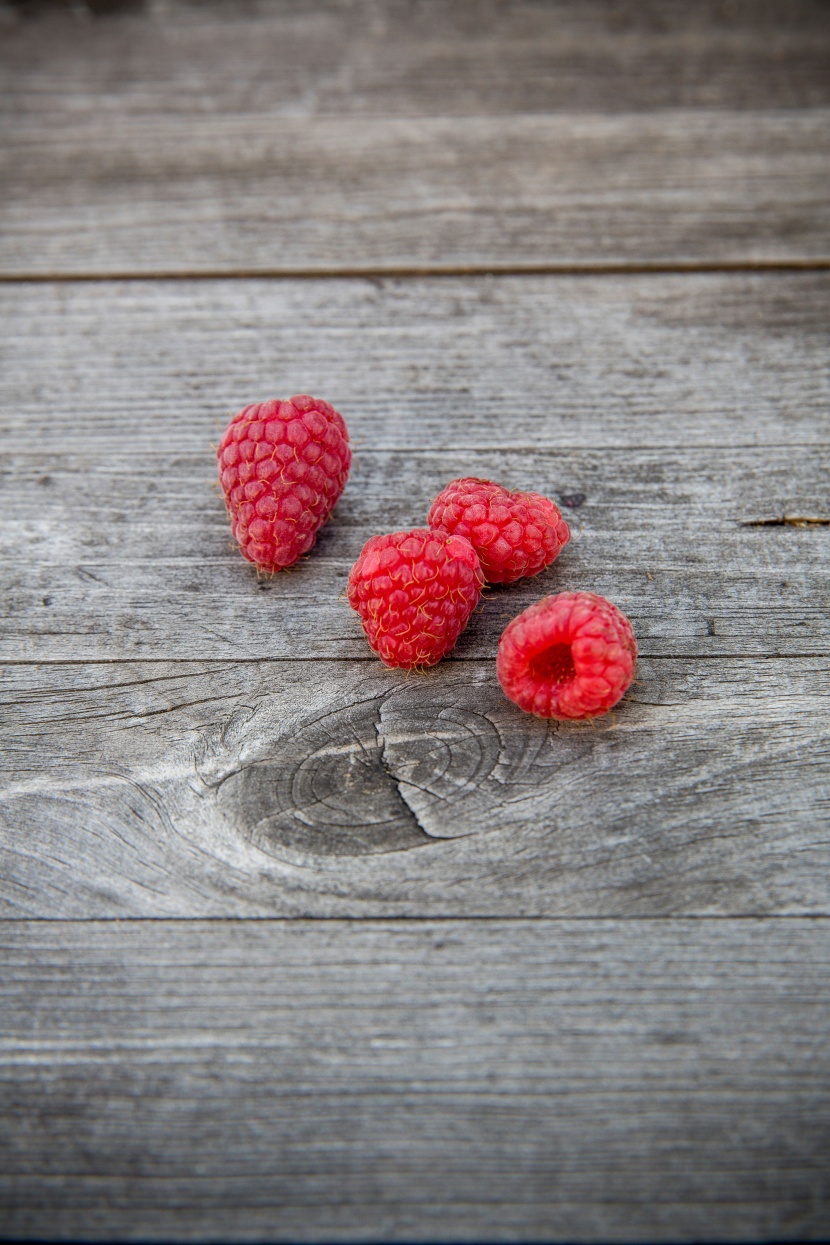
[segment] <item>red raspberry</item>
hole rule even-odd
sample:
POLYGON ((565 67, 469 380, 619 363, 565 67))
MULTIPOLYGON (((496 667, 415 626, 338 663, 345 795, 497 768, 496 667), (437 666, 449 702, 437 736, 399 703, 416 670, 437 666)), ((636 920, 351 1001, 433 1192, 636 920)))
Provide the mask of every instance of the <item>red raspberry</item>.
POLYGON ((232 419, 221 440, 217 452, 220 477, 234 536, 245 558, 266 570, 277 571, 291 565, 312 548, 319 528, 326 522, 345 486, 352 460, 347 428, 341 415, 328 402, 299 394, 288 401, 275 400, 248 406, 232 419))
POLYGON ((542 717, 562 720, 591 718, 603 714, 616 704, 633 681, 637 647, 630 621, 616 606, 601 596, 585 592, 566 592, 545 598, 510 621, 501 638, 497 658, 497 674, 504 693, 522 709, 542 717))
POLYGON ((480 597, 483 579, 478 557, 469 542, 462 537, 433 532, 424 528, 371 537, 366 543, 349 576, 348 595, 350 605, 358 612, 370 646, 387 666, 409 668, 435 665, 455 644, 480 597))
POLYGON ((486 580, 491 583, 510 583, 522 577, 535 575, 552 562, 570 538, 570 530, 556 505, 547 498, 534 493, 512 492, 492 482, 475 478, 463 478, 452 481, 436 497, 429 512, 428 523, 434 529, 467 537, 478 553, 486 580))

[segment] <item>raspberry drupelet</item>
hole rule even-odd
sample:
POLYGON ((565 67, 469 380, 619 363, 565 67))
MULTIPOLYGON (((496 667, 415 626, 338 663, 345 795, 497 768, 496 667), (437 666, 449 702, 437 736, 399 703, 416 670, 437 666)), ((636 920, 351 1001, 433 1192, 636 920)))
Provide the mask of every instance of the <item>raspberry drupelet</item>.
POLYGON ((485 578, 489 583, 511 583, 520 578, 537 574, 554 560, 570 538, 570 531, 558 508, 551 500, 536 493, 512 492, 490 481, 476 478, 460 478, 451 482, 435 498, 427 517, 430 528, 468 537, 479 556, 485 578))
POLYGON ((267 571, 276 571, 290 566, 313 547, 319 528, 327 521, 346 484, 351 462, 348 432, 342 416, 327 402, 299 394, 288 401, 274 400, 248 406, 231 419, 217 450, 219 473, 233 534, 244 557, 267 571))
POLYGON ((424 528, 372 537, 367 541, 349 576, 348 597, 350 605, 359 615, 370 646, 387 666, 409 668, 432 666, 454 647, 480 597, 484 579, 476 553, 467 539, 434 532, 424 528))
POLYGON ((637 649, 631 622, 614 604, 600 596, 586 592, 566 592, 545 598, 510 621, 501 638, 497 658, 497 676, 506 695, 522 709, 541 717, 563 720, 592 718, 608 712, 621 698, 633 680, 637 649))

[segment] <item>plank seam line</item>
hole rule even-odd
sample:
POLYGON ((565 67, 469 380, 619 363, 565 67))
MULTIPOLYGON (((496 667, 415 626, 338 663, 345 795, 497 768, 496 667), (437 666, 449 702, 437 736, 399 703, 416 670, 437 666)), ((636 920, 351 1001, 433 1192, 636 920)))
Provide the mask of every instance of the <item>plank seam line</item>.
MULTIPOLYGON (((351 443, 355 453, 361 457, 397 454, 416 454, 423 458, 443 456, 450 447, 454 453, 474 454, 505 453, 532 453, 542 456, 559 456, 565 452, 599 458, 612 454, 624 456, 639 452, 661 456, 666 453, 689 454, 701 452, 750 451, 763 455, 771 451, 810 451, 830 449, 830 441, 730 443, 726 448, 722 443, 697 442, 693 444, 647 444, 601 445, 594 443, 588 451, 583 444, 556 444, 540 445, 535 443, 467 444, 460 449, 450 444, 424 449, 423 445, 366 446, 353 439, 351 443)), ((36 456, 40 463, 43 458, 42 452, 36 456)))
POLYGON ((162 924, 212 923, 217 924, 300 924, 304 923, 355 924, 426 923, 498 922, 504 924, 552 923, 606 923, 705 922, 766 921, 787 922, 798 921, 822 922, 830 920, 830 913, 766 913, 660 914, 631 916, 590 914, 584 915, 558 915, 544 914, 524 916, 476 913, 470 914, 441 913, 428 915, 374 915, 238 916, 152 916, 54 917, 32 916, 0 917, 0 927, 24 924, 43 924, 102 925, 147 922, 162 924))
POLYGON ((548 263, 465 265, 439 264, 399 266, 347 266, 327 268, 259 268, 180 270, 175 269, 94 271, 71 273, 52 273, 0 272, 0 284, 10 284, 127 281, 135 282, 275 279, 280 280, 366 280, 503 276, 564 276, 729 274, 826 271, 830 270, 830 255, 809 258, 701 261, 609 262, 552 262, 548 263))
MULTIPOLYGON (((412 454, 425 458, 442 457, 450 448, 455 454, 532 453, 542 456, 560 456, 564 453, 580 454, 592 458, 603 458, 610 454, 629 456, 633 453, 651 453, 660 457, 667 453, 687 454, 708 452, 745 451, 765 455, 770 452, 830 450, 830 441, 745 442, 724 444, 704 441, 689 444, 661 443, 601 444, 593 442, 590 449, 579 443, 555 443, 545 444, 516 442, 475 444, 469 442, 462 447, 449 443, 425 449, 422 445, 366 445, 356 437, 350 440, 354 453, 360 457, 400 454, 412 454)), ((124 467, 110 468, 106 462, 98 462, 95 468, 104 467, 100 474, 112 477, 126 472, 124 467)), ((216 447, 212 444, 207 451, 194 448, 189 453, 213 464, 213 453, 216 447)), ((71 458, 77 451, 52 449, 49 453, 50 458, 71 458)), ((25 453, 0 449, 0 457, 26 458, 25 453)), ((42 464, 45 453, 29 451, 28 457, 42 464)), ((338 526, 355 530, 361 525, 338 520, 338 526)), ((140 477, 140 467, 129 471, 131 479, 140 477)), ((611 507, 612 502, 591 503, 611 507)), ((212 477, 208 485, 215 485, 212 477)))
MULTIPOLYGON (((35 668, 73 666, 118 666, 155 664, 200 665, 211 663, 218 666, 242 664, 332 662, 378 664, 375 656, 346 657, 331 655, 317 655, 305 657, 286 656, 234 657, 220 655, 191 658, 171 656, 150 656, 130 658, 101 658, 97 657, 56 659, 36 659, 0 658, 0 667, 30 667, 35 668)), ((830 658, 830 651, 803 653, 768 653, 688 654, 681 653, 657 654, 639 653, 643 659, 651 661, 780 661, 822 660, 830 658)), ((487 656, 456 657, 444 663, 447 667, 472 663, 492 663, 495 659, 495 653, 487 656)))

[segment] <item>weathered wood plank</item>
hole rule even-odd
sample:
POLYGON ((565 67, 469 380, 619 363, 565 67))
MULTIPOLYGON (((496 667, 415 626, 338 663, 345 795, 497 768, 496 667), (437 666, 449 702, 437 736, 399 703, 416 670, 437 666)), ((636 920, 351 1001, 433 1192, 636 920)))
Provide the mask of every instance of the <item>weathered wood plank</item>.
POLYGON ((475 6, 351 4, 246 7, 166 3, 158 13, 107 3, 105 20, 78 21, 80 10, 3 8, 4 203, 0 266, 5 273, 313 269, 447 265, 828 260, 826 124, 828 30, 818 0, 787 5, 689 6, 496 4, 490 0, 475 6))
POLYGON ((502 696, 492 662, 446 662, 422 677, 353 662, 149 663, 8 668, 4 673, 1 909, 7 916, 517 915, 830 914, 828 819, 830 808, 830 732, 827 660, 641 660, 637 683, 612 717, 593 726, 547 724, 523 714, 502 696))
POLYGON ((393 119, 281 118, 258 114, 125 117, 115 127, 106 110, 57 118, 47 126, 40 116, 7 127, 1 219, 0 272, 11 274, 278 272, 542 265, 830 261, 830 109, 774 113, 706 113, 393 119))
MULTIPOLYGON (((1 542, 7 562, 4 692, 0 893, 0 1007, 0 1236, 171 1239, 816 1239, 827 1235, 826 921, 639 921, 636 917, 829 915, 828 528, 743 527, 785 515, 827 518, 827 277, 751 279, 103 284, 6 290, 1 542), (383 670, 369 655, 338 593, 356 549, 373 530, 415 522, 446 477, 463 471, 534 484, 568 499, 579 537, 551 576, 489 600, 451 662, 417 680, 383 670), (309 388, 340 404, 359 443, 354 479, 312 562, 260 587, 230 548, 207 447, 229 411, 252 397, 309 388), (491 657, 503 623, 543 590, 589 586, 616 598, 634 618, 645 657, 625 705, 594 729, 548 726, 520 715, 499 693, 491 657), (581 916, 577 921, 104 923, 88 917, 581 916)), ((827 17, 820 5, 701 7, 351 4, 142 7, 95 0, 118 14, 82 27, 64 12, 5 8, 6 191, 0 266, 6 273, 516 266, 826 262, 829 254, 827 17)))
POLYGON ((121 923, 5 923, 0 928, 4 972, 0 981, 0 1124, 5 1142, 1 1189, 4 1237, 274 1240, 740 1240, 823 1239, 828 1225, 828 925, 826 921, 668 921, 653 922, 121 923))
POLYGON ((828 444, 827 358, 830 314, 830 274, 447 278, 428 280, 207 281, 20 284, 0 288, 4 326, 0 396, 4 453, 51 453, 77 445, 110 456, 123 444, 134 455, 136 467, 173 447, 176 454, 201 455, 217 439, 229 415, 247 402, 298 391, 325 395, 344 412, 360 449, 457 448, 711 447, 828 444))
POLYGON ((494 657, 499 635, 510 618, 546 593, 586 587, 613 598, 632 618, 643 655, 830 654, 830 541, 829 450, 821 448, 709 450, 485 451, 361 453, 348 489, 312 555, 287 573, 261 580, 234 548, 219 491, 210 487, 211 455, 176 455, 173 476, 160 472, 157 457, 137 467, 128 433, 112 451, 12 458, 2 490, 8 515, 1 527, 8 573, 0 600, 0 650, 6 659, 47 661, 158 657, 187 659, 331 657, 369 659, 370 652, 344 595, 349 569, 370 535, 424 524, 431 499, 453 475, 478 475, 557 496, 574 528, 574 539, 552 568, 531 580, 490 590, 455 651, 459 659, 494 657), (776 515, 811 516, 824 522, 808 527, 765 523, 776 515))
POLYGON ((642 2, 638 0, 583 0, 579 3, 479 0, 472 4, 371 2, 265 3, 189 3, 185 0, 146 4, 139 0, 95 0, 83 6, 7 3, 0 10, 3 27, 3 97, 8 110, 43 114, 47 125, 66 110, 103 109, 116 125, 123 114, 262 112, 281 115, 338 115, 509 114, 533 112, 675 108, 788 108, 830 104, 826 67, 830 43, 825 7, 820 0, 745 0, 726 6, 717 0, 642 2))
POLYGON ((645 655, 827 653, 828 527, 745 527, 781 515, 830 518, 827 488, 827 276, 729 277, 390 282, 282 282, 25 287, 5 290, 10 330, 4 346, 3 545, 9 568, 3 595, 3 654, 6 659, 365 657, 368 650, 341 595, 349 567, 369 534, 424 522, 430 499, 453 474, 478 474, 545 491, 561 499, 578 537, 548 575, 494 595, 461 642, 459 657, 491 657, 506 619, 552 588, 589 587, 610 596, 632 615, 645 655), (289 574, 260 584, 232 548, 209 449, 229 411, 252 397, 305 387, 332 398, 346 414, 357 446, 353 479, 311 559, 289 574))

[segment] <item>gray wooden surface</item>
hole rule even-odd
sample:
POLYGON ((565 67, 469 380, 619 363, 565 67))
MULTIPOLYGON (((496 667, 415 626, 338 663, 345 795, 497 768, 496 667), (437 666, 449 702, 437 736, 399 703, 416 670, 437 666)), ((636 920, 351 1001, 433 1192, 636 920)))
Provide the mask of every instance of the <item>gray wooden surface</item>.
POLYGON ((828 1014, 830 815, 830 389, 828 383, 830 20, 826 4, 424 3, 34 3, 2 6, 0 491, 2 719, 0 833, 0 1237, 17 1240, 808 1240, 830 1235, 828 1014), (342 596, 349 565, 370 533, 423 522, 431 496, 456 474, 488 475, 557 497, 575 533, 558 563, 537 580, 490 592, 450 660, 421 677, 386 670, 372 657, 342 596), (210 451, 228 415, 248 400, 306 390, 331 399, 347 418, 356 446, 352 481, 312 556, 287 574, 261 581, 232 549, 210 451), (586 587, 611 596, 633 619, 641 650, 637 684, 613 714, 591 727, 529 720, 501 696, 492 661, 505 622, 545 592, 586 587))
POLYGON ((484 256, 490 270, 608 265, 830 263, 830 108, 792 111, 633 114, 430 118, 295 118, 255 114, 112 116, 108 112, 56 117, 47 130, 42 115, 10 128, 0 261, 7 274, 237 273, 478 269, 484 256))
POLYGON ((826 1070, 827 921, 669 921, 558 921, 9 923, 0 932, 4 960, 0 1033, 15 1035, 0 1046, 1 1074, 14 1079, 15 1113, 0 1124, 13 1141, 0 1176, 10 1236, 42 1235, 45 1222, 58 1226, 64 1238, 346 1240, 372 1235, 386 1240, 441 1239, 674 1241, 712 1237, 805 1239, 826 1230, 828 1089, 826 1070))
POLYGON ((7 15, 4 174, 0 213, 0 270, 19 275, 366 270, 793 263, 830 264, 830 85, 830 25, 823 0, 639 3, 422 2, 141 4, 131 0, 97 0, 98 21, 59 11, 26 22, 7 15))

